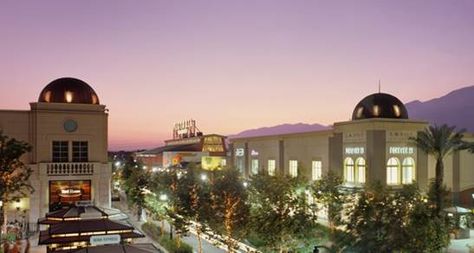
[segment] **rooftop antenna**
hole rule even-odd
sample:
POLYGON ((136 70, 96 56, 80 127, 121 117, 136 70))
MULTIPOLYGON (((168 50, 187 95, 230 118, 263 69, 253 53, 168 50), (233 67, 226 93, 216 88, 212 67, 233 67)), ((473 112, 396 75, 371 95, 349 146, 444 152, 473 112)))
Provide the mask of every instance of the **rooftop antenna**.
POLYGON ((379 78, 378 87, 378 93, 381 93, 381 82, 379 78))

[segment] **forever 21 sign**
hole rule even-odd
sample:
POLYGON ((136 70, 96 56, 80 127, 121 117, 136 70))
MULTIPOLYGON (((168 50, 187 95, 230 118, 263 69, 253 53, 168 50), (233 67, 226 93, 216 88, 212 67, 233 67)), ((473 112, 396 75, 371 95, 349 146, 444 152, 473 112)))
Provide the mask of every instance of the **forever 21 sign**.
POLYGON ((112 235, 107 235, 91 236, 90 239, 90 244, 94 246, 99 245, 113 244, 117 244, 120 243, 121 239, 120 235, 118 234, 114 234, 112 235))

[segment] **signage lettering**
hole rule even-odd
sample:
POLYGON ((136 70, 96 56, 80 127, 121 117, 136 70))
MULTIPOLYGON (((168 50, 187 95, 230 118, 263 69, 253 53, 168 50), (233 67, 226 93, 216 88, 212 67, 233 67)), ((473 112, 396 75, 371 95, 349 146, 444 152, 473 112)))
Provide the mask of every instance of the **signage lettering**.
POLYGON ((120 243, 121 239, 120 235, 118 234, 112 234, 114 235, 109 235, 91 236, 90 239, 90 244, 94 246, 99 245, 113 244, 117 244, 120 243))
POLYGON ((389 149, 389 153, 392 154, 413 154, 414 152, 414 148, 412 147, 390 147, 389 149))
POLYGON ((364 154, 365 152, 365 151, 364 147, 346 147, 345 150, 345 154, 353 155, 357 155, 364 154))
POLYGON ((240 157, 244 156, 244 152, 245 153, 243 148, 239 148, 235 149, 235 156, 240 157))

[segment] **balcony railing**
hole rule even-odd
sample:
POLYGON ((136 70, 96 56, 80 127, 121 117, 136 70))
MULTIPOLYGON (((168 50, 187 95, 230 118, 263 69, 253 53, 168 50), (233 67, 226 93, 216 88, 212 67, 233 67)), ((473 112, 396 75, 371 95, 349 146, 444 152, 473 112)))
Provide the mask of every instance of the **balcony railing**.
POLYGON ((48 175, 52 175, 50 176, 57 175, 61 176, 76 175, 92 175, 94 172, 95 163, 44 163, 42 164, 41 164, 40 168, 46 169, 47 176, 48 175))

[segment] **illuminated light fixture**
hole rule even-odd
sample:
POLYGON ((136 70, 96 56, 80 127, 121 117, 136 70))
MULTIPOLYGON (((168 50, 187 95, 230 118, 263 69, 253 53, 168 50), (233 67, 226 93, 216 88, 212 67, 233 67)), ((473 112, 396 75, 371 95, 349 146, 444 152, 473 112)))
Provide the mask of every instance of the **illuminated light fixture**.
POLYGON ((161 194, 159 197, 160 201, 167 201, 168 200, 168 196, 165 194, 161 194))
POLYGON ((98 102, 97 96, 94 94, 92 94, 92 102, 93 104, 97 104, 98 102))
POLYGON ((248 182, 243 182, 243 186, 246 187, 248 187, 248 182))
POLYGON ((121 162, 119 161, 118 160, 115 164, 116 167, 120 167, 121 166, 121 162))
POLYGON ((364 108, 363 107, 359 107, 357 110, 356 114, 357 116, 357 118, 361 118, 362 116, 363 110, 364 108))
POLYGON ((379 116, 380 114, 380 107, 378 105, 374 105, 373 108, 373 112, 374 116, 379 116))
POLYGON ((47 91, 44 95, 44 99, 46 102, 50 102, 51 98, 51 91, 47 91))
POLYGON ((205 174, 201 174, 201 179, 202 181, 206 181, 207 179, 207 175, 205 174))
POLYGON ((394 112, 397 117, 400 117, 401 114, 400 109, 398 105, 393 105, 394 112))
POLYGON ((67 103, 71 103, 73 99, 73 93, 70 91, 66 91, 65 94, 65 98, 67 103))

